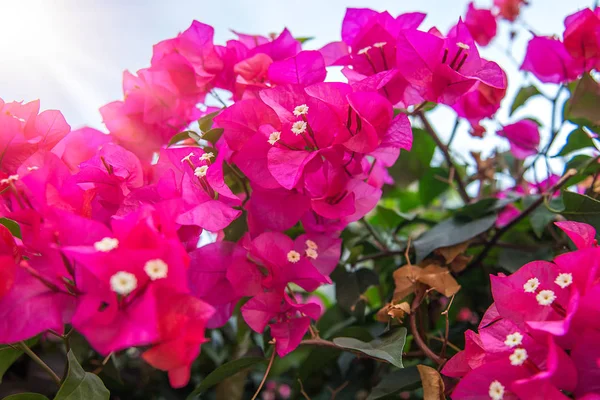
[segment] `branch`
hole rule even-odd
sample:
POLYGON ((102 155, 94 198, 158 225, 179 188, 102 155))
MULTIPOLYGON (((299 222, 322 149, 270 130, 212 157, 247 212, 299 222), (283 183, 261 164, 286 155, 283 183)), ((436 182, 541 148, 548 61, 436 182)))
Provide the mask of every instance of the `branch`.
POLYGON ((372 235, 376 242, 378 242, 382 249, 387 250, 388 246, 370 224, 370 223, 366 221, 365 217, 364 217, 360 220, 367 229, 371 235, 372 235))
POLYGON ((422 350, 425 355, 439 365, 442 365, 446 360, 433 352, 428 346, 422 338, 419 332, 416 321, 416 313, 424 297, 425 291, 421 289, 415 296, 412 303, 410 317, 410 325, 411 331, 413 335, 414 340, 418 347, 422 350))
POLYGON ((547 196, 551 196, 556 191, 566 184, 571 177, 577 174, 576 169, 569 169, 560 179, 557 183, 546 192, 544 193, 535 201, 508 224, 501 229, 497 230, 495 234, 475 260, 470 265, 477 265, 481 263, 504 234, 539 207, 544 201, 547 196))
POLYGON ((261 390, 265 383, 270 371, 274 361, 276 353, 275 349, 273 348, 271 357, 265 373, 261 382, 257 390, 251 400, 255 400, 258 396, 261 390))
POLYGON ((433 139, 442 152, 447 163, 450 169, 454 171, 454 180, 456 181, 458 193, 465 204, 467 204, 470 202, 470 198, 467 192, 459 172, 456 166, 453 161, 452 157, 449 152, 448 147, 443 144, 437 134, 428 120, 422 111, 415 113, 421 120, 425 129, 428 133, 433 139))
POLYGON ((29 348, 25 342, 22 341, 17 344, 21 349, 25 353, 37 364, 46 372, 59 387, 61 386, 61 378, 40 358, 29 348))

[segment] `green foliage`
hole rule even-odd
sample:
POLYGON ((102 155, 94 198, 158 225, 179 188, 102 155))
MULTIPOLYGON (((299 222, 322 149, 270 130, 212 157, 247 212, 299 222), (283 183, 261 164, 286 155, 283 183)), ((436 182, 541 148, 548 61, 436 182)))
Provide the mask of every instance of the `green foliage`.
POLYGON ((373 388, 367 400, 380 400, 388 398, 397 398, 395 397, 389 397, 396 395, 401 391, 406 390, 413 387, 421 381, 421 378, 418 369, 414 366, 392 372, 385 376, 383 378, 379 384, 373 388))
POLYGON ((567 156, 572 153, 576 151, 588 148, 595 148, 595 143, 591 136, 582 128, 577 128, 569 133, 566 143, 556 156, 561 157, 567 156))
POLYGON ((428 171, 436 146, 434 141, 426 131, 418 128, 413 128, 413 143, 411 152, 401 152, 400 156, 395 165, 390 168, 389 173, 395 180, 398 185, 405 186, 421 178, 428 171))
POLYGON ((336 338, 332 341, 338 346, 347 349, 358 351, 372 357, 386 361, 399 368, 403 368, 402 359, 402 355, 406 339, 407 332, 406 328, 399 328, 369 342, 364 342, 355 338, 341 337, 336 338))
POLYGON ((22 239, 22 236, 21 229, 18 223, 10 219, 6 218, 2 217, 4 218, 0 218, 0 225, 4 226, 10 231, 13 236, 17 238, 22 239))
POLYGON ((600 104, 600 86, 590 74, 585 74, 576 84, 571 93, 571 97, 565 103, 563 112, 565 121, 566 119, 580 126, 586 126, 593 130, 597 130, 600 124, 600 117, 598 111, 598 104, 600 104))
POLYGON ((16 394, 5 397, 1 400, 47 400, 49 399, 45 396, 37 393, 19 393, 21 394, 16 394))
POLYGON ((516 110, 522 106, 531 98, 542 94, 534 85, 530 85, 526 86, 520 88, 516 95, 514 100, 510 107, 510 111, 509 115, 512 115, 516 110))
POLYGON ((109 391, 107 390, 102 381, 97 375, 85 371, 80 365, 72 351, 69 351, 67 356, 69 365, 67 376, 62 385, 54 400, 108 400, 110 395, 109 391))
POLYGON ((598 233, 600 230, 600 201, 588 196, 572 192, 564 191, 562 197, 564 209, 559 212, 569 220, 586 223, 594 227, 598 233))
MULTIPOLYGON (((0 384, 2 383, 2 379, 4 375, 8 369, 23 353, 23 351, 15 345, 2 345, 0 348, 0 384)), ((26 340, 27 346, 31 347, 37 343, 38 339, 37 337, 26 340)))

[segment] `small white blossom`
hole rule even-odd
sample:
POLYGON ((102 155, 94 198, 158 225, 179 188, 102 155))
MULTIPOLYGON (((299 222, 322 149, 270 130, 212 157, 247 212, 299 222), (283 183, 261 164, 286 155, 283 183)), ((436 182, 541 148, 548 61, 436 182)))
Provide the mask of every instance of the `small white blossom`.
POLYGON ((504 395, 505 389, 505 387, 497 380, 495 380, 490 384, 489 389, 489 395, 492 400, 502 400, 504 395))
POLYGON ((296 106, 293 111, 293 114, 296 116, 306 115, 308 113, 309 109, 309 107, 305 104, 301 104, 303 105, 296 106))
POLYGON ((311 249, 318 250, 318 246, 314 241, 307 239, 305 242, 307 248, 311 249))
POLYGON ((518 348, 514 350, 514 351, 509 357, 512 366, 519 366, 523 364, 527 359, 528 355, 526 350, 522 348, 518 348))
POLYGON ((280 140, 281 134, 281 132, 275 131, 270 134, 268 141, 269 144, 273 145, 280 140))
POLYGON ((312 259, 316 259, 318 257, 318 253, 315 249, 307 248, 305 251, 306 256, 312 259))
POLYGON ((554 301, 556 297, 555 293, 551 290, 542 290, 536 295, 536 299, 538 303, 539 304, 545 306, 551 305, 554 301))
POLYGON ((197 167, 194 171, 194 175, 199 178, 206 176, 208 168, 210 168, 206 165, 202 165, 204 166, 197 167))
POLYGON ((292 250, 287 253, 287 258, 289 262, 294 263, 298 262, 300 259, 300 254, 296 251, 292 250))
POLYGON ((194 153, 192 152, 191 152, 186 156, 181 159, 181 161, 182 163, 187 161, 188 163, 193 155, 194 157, 194 153))
POLYGON ((155 280, 159 279, 166 278, 168 273, 168 266, 163 260, 159 259, 155 259, 147 262, 144 267, 144 270, 151 280, 155 280))
POLYGON ((208 152, 208 153, 201 154, 203 155, 199 158, 200 160, 201 161, 210 161, 213 157, 214 159, 214 154, 212 152, 208 152))
POLYGON ((3 184, 8 184, 19 179, 19 175, 15 174, 16 175, 11 175, 9 176, 5 179, 0 180, 0 183, 3 184))
POLYGON ((571 273, 563 273, 559 274, 554 282, 563 289, 569 286, 573 283, 573 277, 571 273))
POLYGON ((305 132, 307 128, 307 123, 303 121, 296 121, 292 126, 291 130, 296 136, 305 132))
POLYGON ((120 271, 113 275, 110 279, 110 285, 112 290, 117 293, 121 295, 127 295, 137 288, 137 278, 133 274, 124 271, 120 271))
POLYGON ((515 332, 506 336, 506 340, 503 342, 509 347, 515 347, 521 344, 522 344, 523 339, 523 335, 519 332, 515 332))
POLYGON ((94 243, 94 247, 96 251, 105 252, 109 252, 113 250, 118 247, 119 243, 118 239, 106 237, 101 240, 97 242, 94 243))
POLYGON ((540 284, 539 280, 536 278, 531 278, 525 283, 523 287, 525 292, 528 293, 535 293, 540 284))

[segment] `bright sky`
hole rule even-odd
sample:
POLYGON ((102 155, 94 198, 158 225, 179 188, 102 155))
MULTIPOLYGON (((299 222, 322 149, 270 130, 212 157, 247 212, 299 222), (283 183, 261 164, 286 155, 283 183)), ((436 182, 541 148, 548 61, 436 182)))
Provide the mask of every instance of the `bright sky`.
MULTIPOLYGON (((74 128, 88 125, 103 129, 98 107, 122 97, 121 86, 122 70, 134 71, 149 64, 153 44, 186 29, 194 18, 215 27, 217 44, 234 37, 229 28, 246 33, 267 34, 288 27, 295 36, 314 36, 308 47, 316 48, 340 38, 341 23, 346 7, 369 7, 380 11, 387 10, 393 15, 409 11, 423 11, 429 13, 425 23, 427 27, 435 25, 445 32, 466 10, 469 0, 295 0, 86 0, 0 0, 0 97, 7 101, 41 99, 42 109, 60 109, 74 128)), ((592 4, 592 0, 530 0, 531 5, 522 14, 530 27, 540 34, 562 34, 564 16, 592 4)), ((503 66, 509 75, 510 90, 499 117, 502 123, 511 123, 506 108, 520 86, 521 74, 505 54, 509 25, 502 23, 499 37, 482 54, 503 66)), ((532 101, 519 115, 526 117, 536 113, 539 120, 548 120, 551 109, 544 99, 532 101)), ((454 119, 451 113, 439 110, 434 122, 443 137, 451 130, 454 119)), ((489 148, 490 141, 470 140, 465 130, 460 132, 456 143, 467 143, 469 147, 489 148)), ((521 62, 528 34, 524 32, 513 48, 513 57, 521 62)), ((493 0, 480 0, 475 3, 481 7, 489 7, 493 0)), ((553 96, 557 89, 549 86, 545 92, 553 96)))

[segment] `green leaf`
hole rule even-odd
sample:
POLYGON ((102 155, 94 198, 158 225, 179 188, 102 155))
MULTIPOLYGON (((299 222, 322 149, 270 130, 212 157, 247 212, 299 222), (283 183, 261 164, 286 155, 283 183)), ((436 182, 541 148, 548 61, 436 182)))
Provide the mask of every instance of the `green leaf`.
MULTIPOLYGON (((532 213, 529 218, 530 223, 534 232, 538 238, 541 238, 545 229, 546 229, 547 225, 556 219, 556 215, 549 210, 546 206, 540 206, 535 209, 532 213)), ((539 199, 539 195, 532 196, 528 196, 523 199, 523 207, 527 208, 538 199, 539 199)), ((555 201, 551 201, 551 207, 554 209, 561 206, 555 201)), ((560 204, 560 199, 552 199, 554 200, 558 200, 560 204)))
POLYGON ((405 221, 412 221, 415 217, 415 215, 408 214, 396 212, 395 210, 378 205, 376 209, 375 215, 368 221, 374 225, 389 229, 394 229, 400 224, 405 221))
POLYGON ((214 145, 220 138, 224 131, 224 129, 222 128, 213 128, 215 129, 211 129, 203 134, 201 138, 213 144, 214 145))
POLYGON ((344 267, 337 267, 334 271, 331 276, 335 283, 336 297, 337 302, 341 308, 348 312, 355 313, 358 315, 362 315, 364 311, 364 303, 359 301, 360 296, 366 291, 368 287, 379 283, 379 276, 373 270, 366 268, 361 268, 353 272, 347 272, 344 267))
POLYGON ((297 37, 294 39, 302 44, 303 44, 314 39, 314 37, 297 37))
POLYGON ((421 382, 420 375, 415 365, 410 367, 392 372, 385 376, 383 378, 379 384, 373 388, 367 400, 378 400, 386 398, 389 396, 397 395, 401 391, 405 390, 421 382))
POLYGON ((570 159, 567 163, 564 170, 565 174, 569 169, 574 169, 578 171, 576 175, 572 177, 565 183, 564 187, 569 187, 574 185, 584 180, 589 176, 592 176, 596 173, 600 171, 600 164, 596 158, 583 154, 579 154, 570 159))
POLYGON ((491 213, 495 212, 516 201, 519 198, 514 196, 510 196, 504 199, 488 198, 480 200, 475 203, 469 204, 455 211, 455 217, 462 219, 475 220, 483 217, 491 213))
POLYGON ((402 327, 397 329, 374 340, 369 342, 364 342, 354 338, 339 337, 332 340, 335 344, 343 348, 358 351, 376 358, 387 361, 391 364, 399 368, 403 368, 402 359, 403 350, 406 339, 407 329, 402 327))
POLYGON ((110 394, 99 377, 92 373, 85 372, 77 360, 72 351, 69 351, 68 356, 69 369, 67 376, 54 400, 109 400, 110 394))
POLYGON ((214 117, 215 117, 223 110, 217 110, 217 111, 207 114, 198 120, 198 125, 201 132, 207 132, 211 130, 212 128, 214 117))
POLYGON ((401 152, 398 161, 390 168, 389 173, 399 185, 405 186, 422 177, 429 168, 436 146, 434 141, 426 131, 418 128, 413 128, 413 144, 411 152, 401 152))
POLYGON ((564 209, 561 213, 566 219, 586 223, 594 227, 598 233, 600 230, 600 201, 594 199, 588 196, 572 192, 564 191, 562 197, 564 209))
POLYGON ((438 167, 428 169, 419 181, 419 197, 423 206, 426 206, 451 187, 448 182, 449 176, 449 172, 446 168, 438 167))
POLYGON ((496 214, 492 214, 475 220, 469 221, 462 220, 458 218, 451 218, 441 222, 425 233, 414 242, 414 246, 416 251, 417 262, 421 261, 434 250, 441 247, 447 247, 464 242, 490 229, 494 224, 496 220, 496 214))
POLYGON ((587 148, 594 148, 594 142, 592 138, 584 129, 580 128, 575 128, 569 135, 566 143, 560 151, 555 157, 561 157, 566 156, 575 151, 587 148))
POLYGON ((520 107, 526 103, 529 99, 533 97, 541 94, 539 90, 535 86, 531 85, 527 86, 521 88, 518 92, 511 106, 509 115, 511 115, 520 107))
POLYGON ((10 219, 6 218, 0 218, 0 225, 2 225, 6 227, 14 237, 16 237, 20 239, 22 239, 22 235, 20 227, 18 223, 10 219))
POLYGON ((187 400, 197 399, 197 396, 214 386, 225 379, 232 376, 241 371, 257 364, 266 363, 267 359, 256 357, 249 357, 245 358, 242 358, 228 362, 213 370, 187 398, 187 400))
POLYGON ((21 394, 16 394, 8 396, 3 398, 3 400, 49 400, 47 397, 41 394, 35 393, 19 393, 21 394))
POLYGON ((565 102, 564 114, 566 119, 579 125, 586 126, 591 128, 600 125, 600 115, 598 112, 598 104, 600 104, 600 85, 592 78, 590 74, 585 74, 577 83, 572 93, 571 98, 565 102))
POLYGON ((244 209, 241 215, 229 224, 223 231, 225 237, 224 239, 228 241, 237 242, 248 230, 247 217, 247 213, 244 209))
POLYGON ((196 133, 192 131, 187 130, 178 133, 171 138, 167 145, 167 147, 169 147, 189 138, 190 138, 190 133, 196 134, 196 133))
MULTIPOLYGON (((7 345, 2 345, 0 348, 0 383, 2 383, 3 376, 10 367, 23 353, 23 351, 16 347, 12 347, 7 345)), ((30 347, 31 347, 37 343, 38 337, 34 337, 24 342, 30 347)))
POLYGON ((552 248, 549 246, 543 246, 534 251, 530 250, 513 249, 509 248, 503 248, 499 250, 498 261, 498 265, 508 271, 514 273, 524 265, 532 261, 539 260, 551 260, 554 255, 552 248))

